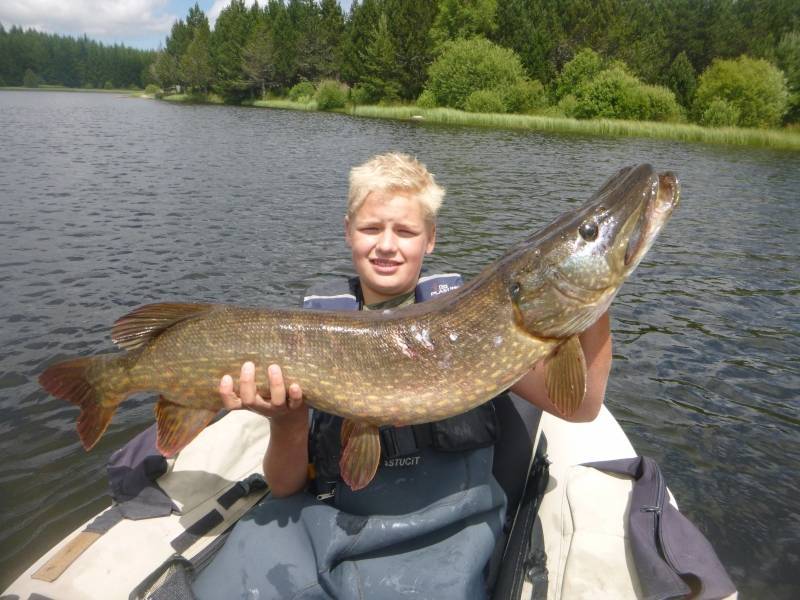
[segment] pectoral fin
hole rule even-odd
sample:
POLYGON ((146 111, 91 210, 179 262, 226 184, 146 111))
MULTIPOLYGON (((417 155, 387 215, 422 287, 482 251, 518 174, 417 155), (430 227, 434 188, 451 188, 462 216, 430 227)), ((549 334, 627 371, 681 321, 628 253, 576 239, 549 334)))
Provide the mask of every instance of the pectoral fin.
POLYGON ((587 369, 584 355, 578 336, 573 336, 558 348, 544 363, 546 388, 551 401, 564 416, 570 416, 581 406, 586 393, 586 379, 587 369))
POLYGON ((341 435, 343 451, 339 464, 341 477, 350 488, 355 491, 366 487, 373 478, 380 463, 381 449, 378 428, 369 424, 345 420, 342 426, 341 435))
POLYGON ((157 448, 164 456, 169 457, 173 456, 189 443, 201 431, 206 427, 216 414, 215 410, 186 406, 174 403, 161 396, 158 401, 155 410, 157 422, 157 448))

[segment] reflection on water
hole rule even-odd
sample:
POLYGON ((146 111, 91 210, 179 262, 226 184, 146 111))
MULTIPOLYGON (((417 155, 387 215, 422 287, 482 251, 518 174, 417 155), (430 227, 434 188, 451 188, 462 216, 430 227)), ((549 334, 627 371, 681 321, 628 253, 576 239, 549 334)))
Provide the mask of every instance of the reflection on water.
POLYGON ((124 404, 93 453, 82 452, 74 428, 76 409, 41 392, 35 381, 44 366, 61 357, 109 351, 110 324, 132 307, 152 301, 187 300, 293 307, 308 283, 348 273, 350 260, 341 236, 348 168, 376 153, 394 149, 417 154, 448 190, 431 268, 472 275, 516 241, 589 196, 607 176, 628 163, 647 162, 676 172, 682 181, 684 202, 634 277, 623 288, 612 309, 616 357, 606 400, 640 452, 658 459, 681 506, 709 537, 746 597, 794 597, 800 583, 797 504, 799 451, 800 328, 798 254, 800 226, 795 218, 800 186, 800 157, 789 153, 626 139, 602 139, 359 120, 344 116, 219 107, 180 106, 110 95, 4 92, 0 94, 0 286, 0 435, 2 502, 0 588, 57 540, 105 505, 104 465, 109 453, 152 421, 152 398, 139 395, 124 404))

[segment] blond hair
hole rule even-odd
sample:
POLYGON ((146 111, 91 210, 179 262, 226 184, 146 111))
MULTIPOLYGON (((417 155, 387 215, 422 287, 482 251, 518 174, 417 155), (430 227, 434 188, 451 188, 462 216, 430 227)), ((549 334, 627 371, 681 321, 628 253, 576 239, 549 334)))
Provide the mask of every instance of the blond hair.
POLYGON ((374 157, 365 163, 350 170, 347 215, 352 220, 368 195, 374 191, 397 191, 409 193, 420 202, 427 222, 434 223, 446 191, 435 182, 434 177, 421 162, 409 155, 401 153, 387 153, 374 157))

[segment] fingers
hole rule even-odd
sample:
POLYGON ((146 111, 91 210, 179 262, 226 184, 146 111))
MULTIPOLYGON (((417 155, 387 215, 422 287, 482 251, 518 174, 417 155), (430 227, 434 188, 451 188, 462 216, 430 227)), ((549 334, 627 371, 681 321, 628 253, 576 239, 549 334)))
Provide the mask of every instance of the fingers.
POLYGON ((223 376, 220 381, 219 392, 224 407, 229 410, 248 409, 269 417, 282 415, 303 405, 302 391, 298 383, 292 383, 287 390, 285 381, 280 367, 275 364, 269 366, 266 371, 269 393, 266 399, 259 394, 255 374, 255 366, 253 362, 247 360, 241 367, 238 390, 234 390, 234 381, 230 375, 223 376))
POLYGON ((233 387, 233 378, 229 375, 225 375, 220 379, 219 392, 224 408, 228 410, 234 410, 242 408, 242 403, 240 398, 235 393, 233 387))
POLYGON ((288 402, 290 409, 295 409, 299 407, 303 402, 302 397, 302 391, 300 387, 297 383, 292 383, 288 390, 289 401, 288 402))
POLYGON ((281 369, 278 365, 272 364, 267 369, 267 375, 269 384, 270 398, 270 403, 277 409, 282 409, 286 403, 286 389, 281 369))

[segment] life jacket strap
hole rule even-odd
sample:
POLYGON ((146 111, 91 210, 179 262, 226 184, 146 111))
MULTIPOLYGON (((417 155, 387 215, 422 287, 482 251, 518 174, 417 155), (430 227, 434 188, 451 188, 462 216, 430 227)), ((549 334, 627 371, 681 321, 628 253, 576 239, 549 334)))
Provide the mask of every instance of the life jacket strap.
POLYGON ((433 439, 430 424, 417 425, 398 427, 386 426, 379 429, 380 434, 383 457, 387 459, 406 456, 413 454, 432 445, 433 439))

